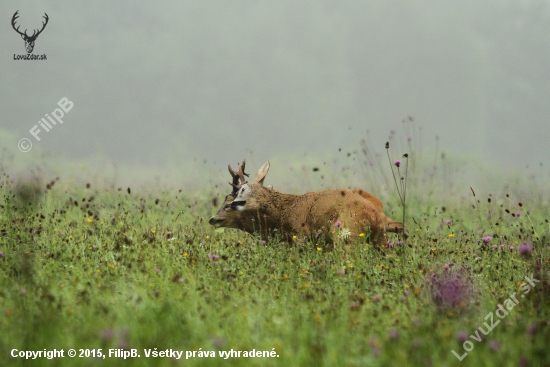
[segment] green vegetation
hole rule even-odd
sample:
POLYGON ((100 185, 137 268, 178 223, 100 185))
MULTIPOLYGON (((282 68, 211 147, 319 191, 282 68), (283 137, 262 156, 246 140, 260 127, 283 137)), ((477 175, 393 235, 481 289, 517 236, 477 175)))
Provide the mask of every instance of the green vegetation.
MULTIPOLYGON (((206 222, 213 211, 210 196, 196 197, 175 188, 116 188, 65 177, 39 179, 32 176, 21 179, 3 173, 0 191, 0 348, 5 366, 162 366, 225 365, 288 366, 542 366, 550 364, 546 343, 550 338, 550 303, 548 198, 537 181, 517 184, 508 194, 506 184, 483 197, 466 187, 470 197, 458 195, 449 188, 449 183, 423 182, 413 164, 407 194, 407 218, 408 242, 389 234, 391 247, 379 249, 369 245, 366 237, 355 238, 350 244, 338 243, 333 248, 299 239, 291 245, 273 240, 266 243, 237 230, 215 230, 206 222), (469 337, 490 321, 485 316, 496 311, 513 294, 519 301, 497 326, 479 342, 469 337), (11 357, 12 349, 37 351, 63 349, 66 357, 52 360, 41 358, 31 361, 11 357), (276 352, 277 358, 220 358, 218 352, 231 350, 276 352), (68 349, 101 349, 106 359, 67 357, 68 349), (181 359, 145 357, 144 349, 184 351, 181 359), (128 359, 108 358, 109 348, 136 349, 141 358, 128 359), (186 351, 216 352, 216 357, 186 358, 186 351), (463 341, 469 340, 474 347, 461 362, 451 351, 464 355, 463 341), (525 294, 526 275, 541 281, 525 294), (448 195, 422 189, 446 187, 448 195)), ((387 214, 401 221, 397 192, 386 200, 387 214)))

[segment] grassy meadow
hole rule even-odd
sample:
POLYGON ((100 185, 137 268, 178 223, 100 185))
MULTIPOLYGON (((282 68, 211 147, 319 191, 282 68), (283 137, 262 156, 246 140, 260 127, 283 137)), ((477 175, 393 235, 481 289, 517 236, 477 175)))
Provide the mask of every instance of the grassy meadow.
MULTIPOLYGON (((378 248, 369 244, 368 234, 329 246, 299 238, 291 245, 273 240, 264 243, 254 236, 234 229, 214 229, 207 221, 216 209, 211 200, 216 196, 219 205, 230 189, 228 172, 216 178, 217 192, 208 187, 191 191, 176 185, 148 185, 139 183, 123 187, 61 174, 16 174, 3 165, 0 193, 0 350, 3 366, 448 366, 549 366, 550 306, 548 176, 522 177, 522 173, 493 173, 488 189, 479 190, 460 179, 459 165, 442 163, 438 152, 439 169, 425 157, 415 163, 413 154, 403 160, 396 181, 406 185, 406 227, 410 236, 406 241, 389 233, 390 247, 378 248), (23 351, 47 351, 64 349, 64 358, 28 360, 11 355, 23 351), (145 356, 147 351, 183 351, 181 358, 145 356), (114 352, 137 350, 138 358, 115 358, 114 352), (78 354, 73 359, 66 354, 71 347, 78 354), (230 350, 242 352, 225 358, 230 350)), ((305 182, 326 181, 326 187, 348 186, 348 176, 383 200, 387 215, 401 222, 401 201, 390 171, 393 160, 362 148, 334 162, 313 170, 311 165, 293 172, 305 182), (348 159, 356 162, 341 168, 348 159)), ((280 191, 302 193, 310 188, 298 185, 280 191)), ((249 163, 248 171, 255 173, 260 165, 249 163)))

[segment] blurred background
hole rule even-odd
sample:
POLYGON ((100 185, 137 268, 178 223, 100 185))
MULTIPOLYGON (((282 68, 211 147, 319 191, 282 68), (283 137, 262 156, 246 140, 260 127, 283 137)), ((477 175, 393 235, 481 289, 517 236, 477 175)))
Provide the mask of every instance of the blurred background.
POLYGON ((419 149, 458 155, 495 167, 547 172, 550 135, 550 2, 545 0, 500 0, 447 2, 437 0, 401 1, 179 1, 101 1, 79 2, 58 0, 5 2, 0 3, 0 80, 1 86, 0 145, 17 160, 22 155, 29 162, 46 152, 77 163, 100 159, 107 164, 144 168, 170 167, 192 176, 193 164, 207 162, 226 174, 227 164, 252 159, 250 171, 255 172, 266 159, 287 170, 291 161, 299 166, 315 157, 321 162, 347 150, 367 148, 371 155, 384 151, 384 145, 391 135, 402 137, 402 153, 408 151, 407 141, 419 145, 419 149), (11 27, 11 17, 19 9, 21 30, 40 29, 45 11, 50 21, 37 39, 33 54, 47 54, 47 61, 15 61, 13 55, 26 54, 23 40, 11 27), (39 143, 28 132, 46 114, 50 114, 64 96, 75 104, 63 118, 64 124, 41 134, 39 143), (31 139, 34 148, 26 154, 17 151, 17 142, 24 137, 31 139))

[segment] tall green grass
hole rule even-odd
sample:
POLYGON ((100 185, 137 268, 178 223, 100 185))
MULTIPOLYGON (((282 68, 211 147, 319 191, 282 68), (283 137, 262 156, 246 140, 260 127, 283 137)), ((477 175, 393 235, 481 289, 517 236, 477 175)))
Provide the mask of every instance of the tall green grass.
MULTIPOLYGON (((100 175, 92 177, 66 176, 53 171, 32 172, 41 179, 19 178, 7 162, 3 162, 0 215, 0 349, 5 366, 187 366, 191 365, 324 366, 550 366, 546 342, 550 337, 548 180, 543 177, 532 178, 504 172, 483 189, 459 179, 462 167, 438 152, 433 155, 410 140, 389 150, 398 157, 408 152, 410 161, 407 194, 407 227, 410 237, 405 246, 396 235, 389 235, 392 248, 375 248, 362 236, 349 244, 337 243, 335 248, 300 240, 293 246, 273 240, 263 243, 256 237, 237 230, 215 230, 206 222, 214 210, 211 199, 229 193, 228 174, 221 169, 203 182, 202 189, 191 190, 163 183, 118 187, 117 183, 100 175), (468 337, 485 322, 484 317, 515 293, 520 303, 479 343, 468 337), (277 358, 242 358, 198 357, 185 360, 186 351, 276 351, 277 358), (132 359, 66 357, 69 349, 99 349, 108 356, 109 349, 137 349, 141 357, 132 359), (9 356, 12 350, 65 349, 65 358, 26 360, 9 356), (145 357, 144 349, 184 351, 182 360, 145 357), (541 281, 523 298, 520 288, 527 274, 541 281), (450 350, 462 355, 464 334, 475 348, 460 362, 450 350), (456 275, 462 276, 461 287, 448 297, 448 287, 456 286, 456 275), (522 255, 517 248, 525 241, 533 250, 522 255), (35 184, 41 194, 22 201, 25 190, 36 194, 35 184)), ((309 184, 287 188, 295 192, 331 186, 360 187, 381 196, 388 216, 401 221, 400 199, 391 185, 389 168, 382 158, 364 147, 371 146, 367 141, 348 151, 336 152, 334 161, 312 161, 302 168, 299 161, 291 170, 293 178, 309 184)), ((270 173, 267 179, 277 188, 286 185, 270 173)))

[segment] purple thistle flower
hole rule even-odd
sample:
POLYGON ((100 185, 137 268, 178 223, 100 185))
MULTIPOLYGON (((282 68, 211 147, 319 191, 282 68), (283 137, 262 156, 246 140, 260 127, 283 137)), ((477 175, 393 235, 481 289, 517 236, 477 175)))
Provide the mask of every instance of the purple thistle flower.
POLYGON ((519 247, 519 252, 521 256, 525 256, 529 255, 532 251, 532 247, 530 244, 526 243, 522 243, 519 247))
POLYGON ((521 216, 521 212, 516 212, 515 215, 516 217, 520 217, 521 216))
POLYGON ((388 245, 388 247, 392 248, 394 246, 394 242, 389 242, 388 245))
POLYGON ((446 270, 449 270, 450 266, 447 262, 444 266, 445 271, 446 270))
POLYGON ((464 307, 469 303, 473 296, 473 281, 471 276, 467 270, 463 268, 453 269, 454 270, 449 269, 439 274, 434 274, 426 279, 432 300, 438 308, 443 311, 454 308, 460 307, 464 307))
POLYGON ((467 339, 468 341, 468 334, 464 331, 458 331, 456 334, 456 338, 460 343, 464 343, 467 339))
POLYGON ((340 228, 342 224, 340 221, 336 221, 334 224, 334 225, 336 228, 340 228))
POLYGON ((510 251, 514 250, 514 246, 510 246, 509 249, 510 251))
POLYGON ((116 220, 115 216, 112 216, 111 218, 111 222, 114 222, 116 220))
POLYGON ((160 269, 158 268, 154 268, 154 271, 157 273, 161 272, 160 271, 160 269))
POLYGON ((489 344, 489 346, 491 350, 496 351, 500 349, 500 343, 498 341, 494 340, 492 340, 489 344))
POLYGON ((395 328, 393 328, 388 332, 388 336, 392 339, 397 339, 399 337, 399 333, 397 329, 395 328))
POLYGON ((376 294, 373 298, 373 302, 379 302, 381 298, 380 294, 376 294))
POLYGON ((536 323, 532 323, 528 326, 527 330, 527 334, 531 336, 533 336, 535 332, 537 329, 537 325, 536 323))
POLYGON ((208 257, 211 259, 218 259, 220 256, 213 254, 208 254, 208 257))
POLYGON ((499 247, 500 250, 504 250, 504 246, 502 243, 499 247))
POLYGON ((482 241, 486 244, 490 242, 492 239, 492 237, 490 236, 484 236, 486 237, 482 237, 482 241))
POLYGON ((398 241, 397 240, 396 245, 401 245, 404 243, 402 241, 398 241))
POLYGON ((261 240, 260 242, 261 244, 265 244, 268 242, 265 240, 261 240))
POLYGON ((400 160, 396 160, 394 163, 395 166, 399 168, 402 162, 400 160))
POLYGON ((110 328, 107 328, 103 330, 101 334, 101 338, 105 340, 109 340, 113 338, 114 334, 114 330, 110 328))

